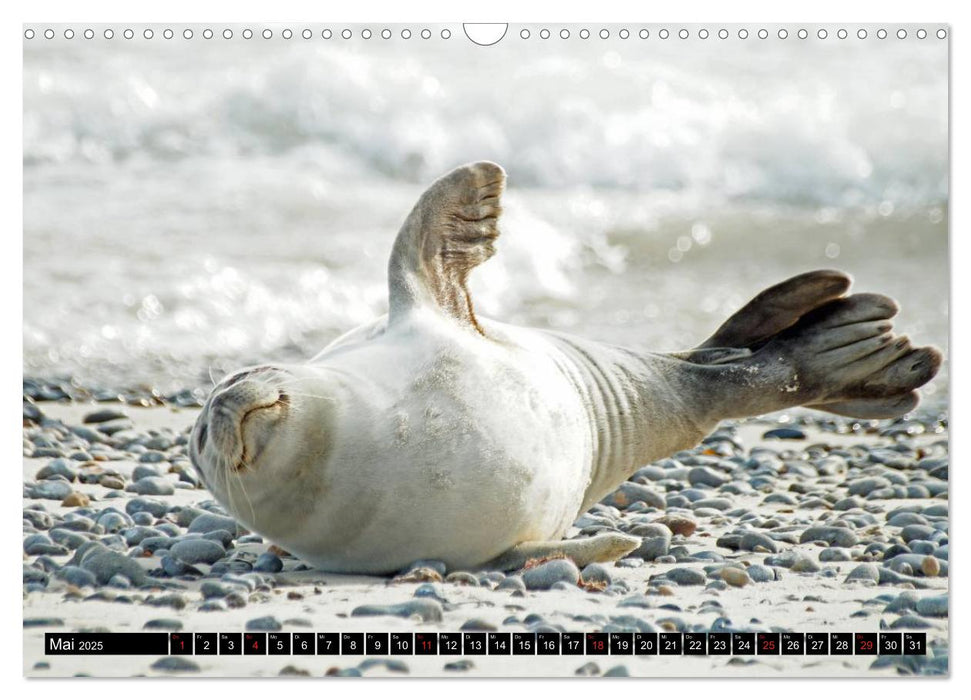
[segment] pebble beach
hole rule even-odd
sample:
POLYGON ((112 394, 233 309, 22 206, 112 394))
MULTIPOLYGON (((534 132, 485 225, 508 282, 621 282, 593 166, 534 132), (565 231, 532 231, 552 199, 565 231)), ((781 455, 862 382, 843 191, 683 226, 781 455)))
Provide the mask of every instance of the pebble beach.
POLYGON ((923 409, 895 421, 854 421, 805 411, 724 424, 697 447, 640 469, 615 492, 578 518, 568 538, 616 531, 643 538, 641 545, 624 560, 579 568, 565 558, 530 563, 521 571, 447 571, 439 561, 418 562, 394 577, 349 576, 316 571, 234 522, 199 483, 185 451, 186 437, 199 409, 168 404, 149 408, 113 402, 36 401, 25 395, 23 429, 23 560, 24 674, 31 677, 102 676, 749 676, 858 676, 947 675, 949 667, 948 425, 946 413, 923 409), (51 631, 150 631, 231 632, 279 630, 293 632, 499 631, 524 632, 849 632, 918 631, 927 633, 926 656, 553 656, 261 656, 124 657, 44 656, 43 635, 51 631))

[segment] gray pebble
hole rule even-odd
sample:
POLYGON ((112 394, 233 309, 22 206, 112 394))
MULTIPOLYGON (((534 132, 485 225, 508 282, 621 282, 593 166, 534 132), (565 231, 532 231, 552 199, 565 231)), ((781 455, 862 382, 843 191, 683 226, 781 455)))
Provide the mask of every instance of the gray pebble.
POLYGON ((525 570, 521 574, 524 584, 528 590, 549 590, 556 582, 567 582, 575 586, 581 573, 573 562, 567 559, 555 559, 525 570))
POLYGON ((622 510, 641 500, 651 507, 662 509, 666 507, 665 499, 655 491, 643 485, 628 481, 620 485, 616 490, 601 501, 601 503, 615 507, 622 510))
POLYGON ((272 573, 276 573, 283 570, 283 561, 276 555, 269 552, 265 552, 258 557, 253 567, 254 571, 272 573))
POLYGON ((282 625, 273 615, 269 615, 258 618, 251 619, 246 622, 245 629, 249 631, 278 631, 282 630, 282 625))
POLYGON ((177 655, 175 656, 169 656, 160 658, 151 665, 152 670, 167 672, 195 672, 201 670, 200 666, 194 661, 186 656, 177 655))
POLYGON ((878 583, 880 579, 880 574, 879 567, 873 563, 862 563, 855 567, 845 578, 844 582, 859 581, 878 583))
POLYGON ((748 567, 746 570, 752 580, 757 583, 762 583, 776 580, 775 571, 770 567, 759 564, 755 564, 748 567))
POLYGON ((497 631, 498 628, 493 624, 480 618, 471 618, 462 624, 459 628, 460 631, 497 631))
POLYGON ((500 591, 506 590, 513 591, 525 592, 526 587, 521 576, 517 575, 510 575, 504 579, 496 586, 495 590, 500 591))
POLYGON ((236 521, 232 518, 211 513, 203 513, 193 519, 188 528, 188 533, 207 533, 216 530, 225 530, 234 533, 238 533, 238 529, 236 521))
POLYGON ((849 495, 853 496, 858 495, 867 496, 873 491, 891 486, 891 482, 887 479, 883 477, 871 477, 867 478, 857 479, 849 483, 848 490, 849 495))
POLYGON ((949 611, 949 596, 945 593, 944 595, 934 596, 923 598, 917 601, 916 606, 916 610, 918 614, 926 617, 948 617, 949 611))
POLYGON ((829 547, 820 551, 819 556, 819 561, 824 562, 841 562, 850 561, 851 558, 849 553, 846 549, 834 547, 829 547))
POLYGON ((612 578, 608 569, 600 563, 591 563, 584 568, 581 572, 581 576, 584 582, 591 583, 602 583, 608 585, 612 582, 612 578))
POLYGON ((183 623, 179 620, 168 618, 158 618, 147 621, 143 626, 143 629, 154 629, 172 631, 180 631, 183 627, 183 623))
POLYGON ((682 586, 703 585, 706 580, 704 573, 697 569, 685 567, 676 567, 664 573, 663 577, 682 586))
POLYGON ((423 622, 441 622, 443 614, 443 608, 438 601, 427 598, 419 598, 395 605, 365 605, 354 608, 351 613, 351 617, 364 616, 380 616, 385 615, 409 618, 413 616, 419 616, 423 622))
POLYGON ((171 481, 163 477, 157 476, 155 477, 145 477, 138 480, 129 485, 126 490, 130 490, 140 495, 165 496, 175 494, 175 488, 171 481))
POLYGON ((653 561, 660 557, 665 556, 669 553, 671 542, 671 536, 670 532, 668 534, 656 537, 644 537, 641 543, 637 549, 631 552, 631 556, 639 558, 645 561, 653 561))
POLYGON ((763 551, 775 553, 780 551, 779 544, 765 534, 754 532, 750 532, 743 535, 739 543, 739 549, 747 551, 763 551))
POLYGON ((104 423, 112 420, 127 419, 128 415, 116 409, 107 408, 97 410, 87 414, 83 418, 83 424, 104 423))
POLYGON ((763 439, 796 440, 805 440, 807 437, 806 433, 798 429, 792 428, 777 428, 765 432, 762 436, 763 439))
POLYGON ((62 501, 72 492, 72 488, 69 482, 61 479, 63 478, 59 476, 57 480, 47 480, 39 482, 30 488, 30 498, 62 501))
POLYGON ((717 488, 728 482, 731 478, 706 467, 693 467, 688 474, 688 481, 693 486, 702 485, 717 488))
POLYGON ((94 587, 98 584, 95 577, 91 572, 76 566, 65 566, 57 572, 56 577, 68 583, 80 587, 94 587))
POLYGON ((819 541, 823 541, 831 546, 844 547, 851 547, 857 544, 859 540, 856 534, 850 528, 830 526, 817 526, 806 529, 799 538, 800 543, 819 541))
POLYGON ((215 541, 199 538, 182 540, 175 543, 170 549, 173 556, 188 564, 204 563, 213 564, 224 556, 226 552, 222 545, 215 541))

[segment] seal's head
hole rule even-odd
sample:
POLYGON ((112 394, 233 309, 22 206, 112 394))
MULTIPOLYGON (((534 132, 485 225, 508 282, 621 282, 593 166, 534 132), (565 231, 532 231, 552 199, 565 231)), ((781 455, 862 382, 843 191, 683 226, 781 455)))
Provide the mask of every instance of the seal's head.
POLYGON ((291 414, 300 409, 287 385, 294 377, 288 370, 273 366, 259 366, 242 370, 227 377, 215 387, 196 421, 189 442, 189 452, 191 460, 206 486, 215 497, 251 527, 258 527, 259 503, 274 495, 272 485, 280 483, 293 468, 292 434, 297 428, 291 414))

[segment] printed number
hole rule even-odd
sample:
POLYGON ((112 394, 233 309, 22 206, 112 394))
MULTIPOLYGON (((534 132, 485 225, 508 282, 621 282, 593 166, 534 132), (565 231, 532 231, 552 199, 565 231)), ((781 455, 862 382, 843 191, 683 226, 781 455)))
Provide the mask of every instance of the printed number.
POLYGON ((861 640, 860 644, 861 650, 866 651, 872 650, 873 646, 872 641, 868 640, 861 640))
POLYGON ((844 650, 844 651, 848 649, 848 643, 844 640, 835 640, 835 646, 836 650, 844 650))
POLYGON ((897 648, 896 641, 892 639, 890 639, 885 641, 885 647, 889 650, 894 650, 897 648))
POLYGON ((823 644, 821 640, 815 640, 811 642, 812 646, 812 648, 817 650, 823 648, 823 644))
POLYGON ((669 650, 675 649, 676 648, 676 644, 674 640, 665 640, 665 648, 669 650))
POLYGON ((234 643, 232 640, 228 640, 227 643, 227 647, 231 652, 234 648, 234 643))
POLYGON ((627 640, 623 639, 617 641, 617 647, 622 650, 626 650, 628 648, 628 644, 627 640))
POLYGON ((446 640, 444 644, 446 649, 453 651, 457 649, 457 642, 454 640, 446 640))
POLYGON ((908 646, 910 650, 915 650, 919 648, 919 646, 916 641, 917 640, 908 640, 908 646))
POLYGON ((748 640, 740 640, 738 646, 740 650, 746 650, 750 648, 750 641, 748 640))
POLYGON ((577 640, 571 640, 567 642, 568 646, 572 649, 577 649, 579 645, 579 641, 577 640))
POLYGON ((356 641, 352 640, 349 640, 349 649, 352 650, 356 650, 356 641))
POLYGON ((331 646, 332 642, 332 640, 328 639, 326 639, 325 642, 326 649, 329 650, 331 646))
POLYGON ((204 650, 208 650, 209 648, 209 641, 207 640, 203 640, 203 646, 204 650))
POLYGON ((700 650, 702 647, 700 640, 691 640, 689 643, 689 648, 692 650, 700 650))
POLYGON ((763 650, 775 650, 775 640, 763 640, 763 650))
POLYGON ((308 649, 308 645, 306 640, 305 640, 301 642, 301 650, 306 650, 308 649))
POLYGON ((469 643, 471 647, 473 650, 477 650, 481 649, 481 641, 477 640, 470 640, 469 643))
POLYGON ((799 646, 798 642, 795 640, 787 640, 787 647, 785 647, 789 650, 796 650, 800 647, 799 646))
POLYGON ((722 651, 726 649, 726 645, 725 641, 721 640, 714 640, 713 646, 716 651, 722 651))

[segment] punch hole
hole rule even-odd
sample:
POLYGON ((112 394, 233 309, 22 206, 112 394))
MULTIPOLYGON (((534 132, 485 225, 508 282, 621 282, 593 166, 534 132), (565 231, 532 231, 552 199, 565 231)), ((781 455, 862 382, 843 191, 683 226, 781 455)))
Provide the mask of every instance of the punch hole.
POLYGON ((145 29, 143 33, 143 37, 147 40, 151 40, 154 36, 154 32, 150 29, 145 29))
POLYGON ((679 32, 679 37, 683 40, 688 38, 689 34, 688 30, 682 28, 679 32))
POLYGON ((563 29, 560 31, 560 35, 561 39, 567 39, 570 37, 570 33, 568 29, 563 29))
POLYGON ((605 39, 609 38, 610 32, 606 29, 602 29, 599 33, 599 35, 601 39, 605 39))
POLYGON ((172 39, 174 35, 174 33, 172 29, 167 28, 163 32, 163 37, 168 40, 172 39))
POLYGON ((422 39, 430 39, 431 35, 431 31, 430 30, 426 28, 421 31, 420 35, 422 39))
POLYGON ((123 34, 125 39, 131 39, 134 37, 134 33, 132 29, 131 30, 130 28, 125 30, 123 34))
POLYGON ((887 31, 884 29, 879 29, 876 34, 879 39, 885 39, 887 36, 887 31))
POLYGON ((579 34, 580 38, 585 40, 589 38, 590 37, 590 33, 588 29, 585 28, 580 30, 579 34))
POLYGON ((206 28, 203 32, 203 37, 208 40, 213 38, 212 37, 214 36, 214 32, 210 29, 206 28))
POLYGON ((800 29, 797 33, 798 38, 802 39, 806 39, 808 36, 808 32, 807 30, 803 28, 804 29, 800 29))
POLYGON ((254 36, 252 30, 247 28, 243 30, 242 35, 244 39, 250 39, 254 36))
POLYGON ((941 39, 945 39, 947 36, 947 31, 943 29, 939 29, 936 34, 937 38, 941 39))
POLYGON ((844 29, 839 29, 837 32, 837 37, 840 39, 846 39, 848 35, 848 32, 844 29))
POLYGON ((897 33, 897 38, 900 39, 905 39, 907 36, 907 31, 904 29, 899 29, 897 33))
POLYGON ((370 39, 372 37, 372 33, 370 29, 363 29, 361 33, 362 38, 366 39, 370 39))
POLYGON ((183 33, 183 37, 188 40, 193 38, 193 33, 191 29, 185 29, 183 33))
POLYGON ((817 37, 822 40, 826 39, 828 36, 828 32, 824 29, 820 29, 817 33, 817 37))
POLYGON ((223 38, 227 40, 232 38, 233 34, 232 30, 226 28, 223 32, 223 38))
POLYGON ((441 38, 446 40, 450 38, 451 34, 450 30, 444 28, 441 32, 441 38))
MULTIPOLYGON (((462 25, 464 33, 469 40, 480 46, 490 46, 496 44, 504 38, 508 29, 508 24, 502 23, 467 23, 462 25)), ((529 30, 523 29, 520 33, 521 38, 525 39, 529 37, 529 30)))
POLYGON ((381 35, 383 39, 387 40, 391 38, 392 34, 390 30, 386 28, 382 30, 381 35))
POLYGON ((639 31, 639 35, 641 39, 648 39, 650 34, 649 30, 645 28, 639 31))
POLYGON ((352 32, 348 29, 344 29, 341 33, 342 38, 346 40, 350 39, 352 36, 352 32))
POLYGON ((857 35, 859 39, 864 39, 866 38, 868 34, 866 30, 865 29, 862 29, 858 30, 857 35))
POLYGON ((661 29, 658 34, 659 36, 662 40, 666 40, 669 36, 669 31, 666 29, 661 29))
POLYGON ((701 29, 698 33, 699 38, 703 39, 703 40, 708 38, 709 37, 709 33, 707 29, 701 29))
POLYGON ((304 29, 302 33, 302 37, 306 40, 308 40, 312 38, 312 31, 308 29, 304 29))
POLYGON ((630 34, 630 32, 625 28, 626 29, 621 29, 618 34, 618 35, 621 39, 625 39, 629 38, 630 34))
POLYGON ((94 35, 94 31, 89 28, 84 31, 83 35, 85 39, 93 39, 94 35))
POLYGON ((718 33, 718 37, 723 40, 727 39, 729 35, 728 31, 725 29, 720 29, 718 33))
POLYGON ((401 31, 401 37, 406 40, 411 38, 411 32, 410 30, 406 28, 401 31))
POLYGON ((758 37, 761 39, 767 39, 768 35, 768 31, 765 29, 760 29, 758 33, 758 37))
POLYGON ((29 40, 34 38, 35 37, 35 33, 33 29, 27 29, 24 33, 25 38, 29 40))
POLYGON ((778 37, 781 39, 786 39, 788 36, 788 31, 785 29, 780 29, 778 32, 778 37))
POLYGON ((333 32, 329 29, 324 29, 321 33, 322 38, 326 40, 332 38, 333 34, 333 32))
POLYGON ((540 37, 545 40, 549 38, 550 36, 550 32, 549 30, 544 28, 540 32, 540 37))
POLYGON ((916 33, 917 38, 920 39, 925 39, 927 35, 927 34, 926 30, 922 29, 919 29, 916 33))
POLYGON ((293 33, 291 29, 287 28, 288 29, 284 29, 282 33, 282 37, 287 40, 291 39, 293 35, 293 33))
POLYGON ((268 29, 264 29, 262 33, 262 37, 266 40, 270 39, 273 35, 272 31, 268 29))
POLYGON ((73 39, 74 35, 75 35, 73 30, 72 29, 68 29, 64 31, 64 38, 67 39, 73 39))
POLYGON ((53 30, 51 29, 47 29, 44 34, 45 38, 49 40, 54 38, 55 34, 53 30))
POLYGON ((749 35, 748 30, 747 30, 743 28, 739 30, 738 35, 740 39, 747 39, 749 35))

